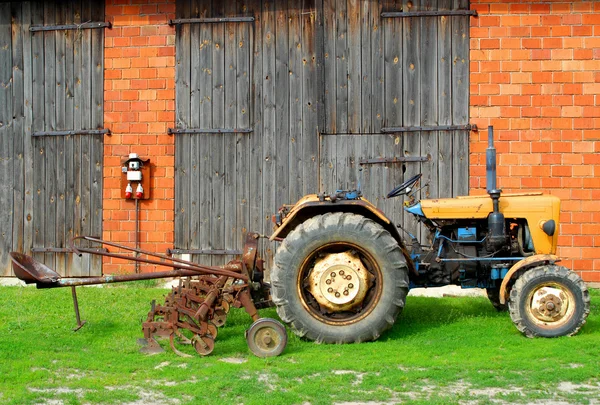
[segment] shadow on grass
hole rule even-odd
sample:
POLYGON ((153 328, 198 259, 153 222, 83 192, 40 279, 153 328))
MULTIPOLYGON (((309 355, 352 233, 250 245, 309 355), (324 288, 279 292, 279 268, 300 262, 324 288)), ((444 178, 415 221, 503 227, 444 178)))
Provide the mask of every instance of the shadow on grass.
POLYGON ((380 340, 385 341, 391 339, 401 339, 445 326, 461 322, 469 318, 478 318, 483 322, 488 322, 494 319, 505 319, 510 322, 509 312, 499 312, 484 298, 468 298, 464 297, 458 298, 454 297, 442 298, 416 297, 408 297, 405 307, 402 313, 397 319, 391 330, 384 334, 380 340))

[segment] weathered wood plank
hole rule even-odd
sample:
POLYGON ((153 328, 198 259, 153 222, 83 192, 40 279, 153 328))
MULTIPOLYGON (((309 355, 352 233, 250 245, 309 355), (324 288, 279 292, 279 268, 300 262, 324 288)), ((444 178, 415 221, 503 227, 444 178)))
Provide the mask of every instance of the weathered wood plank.
MULTIPOLYGON (((189 163, 187 181, 188 194, 189 200, 182 202, 188 211, 189 225, 189 235, 187 235, 183 246, 187 249, 199 250, 201 246, 205 249, 201 228, 202 217, 200 211, 201 200, 199 195, 207 184, 202 184, 201 161, 204 157, 200 149, 203 135, 192 134, 183 140, 186 144, 184 153, 188 154, 189 163)), ((193 128, 205 127, 199 122, 205 122, 201 109, 202 97, 203 76, 202 71, 210 68, 209 61, 202 60, 201 55, 203 46, 200 34, 201 24, 190 24, 189 29, 189 40, 190 52, 189 59, 182 63, 189 64, 190 78, 190 92, 188 100, 181 100, 189 103, 190 115, 188 125, 193 128)), ((200 0, 190 0, 190 18, 198 18, 200 14, 200 0)), ((205 264, 211 264, 198 256, 194 255, 193 260, 205 264)))
MULTIPOLYGON (((450 17, 442 16, 438 18, 438 34, 437 45, 438 59, 437 63, 438 67, 438 91, 437 95, 438 105, 438 125, 452 125, 452 25, 450 17)), ((453 168, 453 131, 439 131, 438 171, 438 187, 439 197, 451 197, 453 188, 453 176, 451 175, 453 168)), ((438 10, 448 10, 452 9, 452 0, 438 0, 438 10)))
MULTIPOLYGON (((324 0, 323 10, 324 50, 324 80, 323 89, 324 93, 325 125, 323 132, 330 133, 337 133, 337 102, 336 98, 337 90, 336 73, 337 69, 336 56, 336 25, 337 21, 336 16, 336 0, 324 0)), ((338 136, 326 136, 320 138, 321 149, 319 162, 320 166, 320 173, 319 192, 325 192, 329 193, 333 191, 336 181, 336 171, 337 165, 335 157, 335 153, 337 146, 338 136)))
POLYGON ((34 153, 33 142, 31 137, 33 122, 33 90, 32 85, 33 81, 32 46, 32 36, 28 34, 32 16, 30 3, 24 3, 21 6, 22 14, 21 36, 23 40, 23 70, 24 112, 23 150, 24 170, 24 210, 23 221, 24 223, 22 252, 30 255, 33 242, 33 222, 32 220, 34 191, 33 172, 33 161, 34 153))
MULTIPOLYGON (((408 126, 418 125, 421 120, 421 73, 422 69, 420 48, 421 28, 422 21, 417 17, 403 19, 403 86, 403 125, 408 126)), ((403 156, 420 156, 420 132, 408 132, 402 134, 403 142, 403 156)), ((405 214, 404 221, 405 229, 416 237, 420 238, 420 226, 413 216, 405 214)), ((404 171, 403 181, 419 173, 420 164, 407 163, 403 165, 404 171)), ((419 1, 403 1, 403 10, 416 11, 420 9, 421 5, 419 1)))
POLYGON ((362 49, 361 11, 360 0, 347 0, 347 40, 348 70, 347 74, 348 86, 348 133, 360 133, 363 125, 362 108, 362 69, 361 56, 363 51, 369 51, 362 49))
POLYGON ((380 17, 381 12, 385 3, 383 0, 376 2, 369 2, 371 6, 371 65, 372 101, 371 112, 372 132, 376 133, 380 132, 385 114, 385 71, 386 73, 385 64, 386 58, 384 53, 385 49, 385 36, 384 23, 380 17))
MULTIPOLYGON (((236 221, 238 229, 236 234, 232 235, 236 241, 236 249, 242 249, 248 229, 250 212, 250 194, 250 164, 249 155, 250 137, 243 134, 236 134, 236 141, 236 221)), ((236 23, 237 39, 236 54, 237 63, 236 90, 237 97, 236 120, 239 127, 246 128, 250 127, 250 103, 251 67, 250 58, 252 57, 250 23, 236 23)), ((244 10, 237 9, 238 14, 242 14, 244 10)), ((249 136, 255 137, 255 133, 249 136)))
MULTIPOLYGON (((211 249, 211 202, 212 186, 210 135, 197 135, 195 137, 200 156, 199 169, 200 175, 196 178, 192 176, 193 181, 199 191, 198 198, 198 234, 199 246, 203 249, 211 249)), ((200 27, 198 45, 199 59, 196 63, 201 67, 199 74, 199 111, 200 116, 199 127, 212 128, 212 111, 211 107, 212 85, 211 73, 213 68, 212 55, 212 26, 203 23, 200 27)), ((199 5, 198 16, 210 16, 212 12, 212 5, 210 0, 200 0, 199 5)), ((212 255, 198 255, 198 262, 210 265, 212 261, 212 255)))
MULTIPOLYGON (((45 145, 44 138, 35 138, 33 141, 34 148, 33 161, 33 190, 34 200, 33 209, 31 214, 33 219, 33 247, 38 248, 44 248, 45 224, 45 197, 46 193, 45 186, 45 145)), ((41 32, 31 34, 32 62, 32 89, 33 93, 32 100, 32 121, 33 131, 37 131, 44 130, 44 34, 41 32)), ((43 24, 44 20, 44 8, 42 3, 32 3, 32 24, 43 24)), ((33 255, 36 260, 40 261, 44 261, 44 254, 37 253, 33 255)))
POLYGON ((347 31, 347 0, 336 0, 336 43, 335 47, 336 57, 336 129, 337 133, 348 133, 348 54, 347 31))
MULTIPOLYGON (((421 114, 420 125, 438 125, 437 79, 437 62, 438 58, 437 51, 437 40, 438 36, 437 29, 437 19, 431 18, 427 18, 422 21, 420 42, 421 62, 421 95, 420 99, 421 109, 421 114)), ((437 162, 438 150, 438 133, 434 131, 430 132, 424 132, 421 132, 421 156, 430 155, 432 160, 421 164, 422 184, 430 184, 421 193, 423 198, 438 198, 438 166, 437 162)), ((421 10, 432 11, 437 9, 437 0, 423 0, 421 10)))
MULTIPOLYGON (((421 109, 420 123, 424 126, 437 125, 438 121, 437 88, 437 34, 437 18, 426 18, 421 23, 420 49, 421 55, 421 95, 420 99, 421 109)), ((422 156, 430 156, 431 160, 422 163, 420 171, 423 175, 421 182, 422 186, 428 185, 420 193, 420 198, 438 198, 438 131, 423 131, 419 134, 421 143, 420 148, 422 156)), ((421 0, 421 10, 432 11, 437 9, 437 0, 421 0)), ((424 226, 420 224, 421 243, 428 243, 429 233, 424 226)))
MULTIPOLYGON (((360 11, 361 37, 360 41, 361 57, 360 61, 361 65, 361 118, 359 131, 362 133, 371 133, 373 125, 372 122, 372 109, 374 98, 373 94, 372 47, 373 17, 374 7, 380 2, 360 2, 360 11)), ((363 193, 368 191, 365 186, 371 183, 370 172, 370 168, 359 164, 360 159, 365 159, 370 157, 372 140, 370 136, 361 136, 355 159, 356 175, 356 188, 359 184, 363 193)))
MULTIPOLYGON (((64 141, 64 155, 66 156, 65 179, 65 237, 66 241, 70 241, 75 235, 75 221, 76 217, 75 212, 76 207, 75 184, 75 173, 74 136, 67 136, 64 141)), ((68 30, 65 34, 65 78, 64 82, 65 100, 65 128, 74 129, 74 73, 74 50, 75 42, 74 40, 75 32, 68 30)), ((74 6, 73 2, 67 2, 64 6, 64 20, 66 24, 71 24, 74 20, 74 6)), ((71 275, 78 272, 79 263, 76 262, 75 255, 69 254, 66 258, 66 265, 71 275)))
POLYGON ((288 201, 297 201, 302 195, 302 185, 303 177, 302 172, 304 163, 302 151, 302 107, 303 103, 302 86, 302 45, 303 47, 301 36, 302 27, 300 11, 297 7, 292 6, 292 0, 288 1, 289 9, 289 64, 290 68, 289 77, 290 101, 289 136, 289 192, 288 201))
MULTIPOLYGON (((452 80, 452 95, 453 101, 452 118, 454 124, 467 124, 469 115, 469 16, 452 16, 452 23, 453 30, 452 35, 452 59, 453 63, 452 80)), ((453 191, 454 195, 468 195, 469 185, 469 131, 458 131, 453 138, 453 191)), ((469 5, 469 0, 454 0, 454 7, 457 9, 468 9, 469 5)))
POLYGON ((360 18, 360 44, 358 45, 360 52, 360 73, 359 77, 361 86, 360 92, 361 104, 361 117, 359 123, 359 133, 369 133, 373 132, 372 125, 372 106, 373 102, 372 79, 373 74, 372 69, 372 34, 373 18, 372 14, 374 5, 379 2, 361 1, 358 4, 360 10, 358 14, 360 18))
MULTIPOLYGON (((210 135, 212 186, 211 209, 211 232, 210 239, 212 249, 225 249, 225 198, 224 194, 225 186, 225 154, 224 143, 227 136, 219 135, 210 135)), ((212 24, 212 104, 212 126, 218 128, 225 128, 225 95, 224 91, 225 79, 225 24, 212 24)), ((224 17, 224 2, 214 0, 212 10, 214 17, 224 17)), ((213 265, 225 264, 225 257, 217 256, 212 259, 213 265)))
MULTIPOLYGON (((12 250, 24 252, 24 222, 25 176, 24 143, 25 139, 24 132, 25 123, 24 66, 24 55, 23 42, 25 33, 23 29, 24 21, 23 5, 19 3, 11 3, 10 13, 12 20, 12 84, 13 150, 12 154, 13 166, 13 175, 11 180, 13 184, 12 250)), ((5 275, 13 274, 10 270, 5 275)), ((0 267, 0 277, 2 274, 2 267, 0 267)), ((7 230, 11 229, 7 226, 7 230)))
MULTIPOLYGON (((374 133, 380 132, 384 116, 385 96, 385 74, 384 31, 380 17, 383 6, 383 1, 365 2, 368 8, 363 8, 363 16, 366 20, 363 24, 363 47, 367 46, 367 37, 371 43, 368 45, 369 53, 368 57, 363 56, 363 69, 369 72, 367 83, 363 83, 363 89, 367 89, 370 94, 363 94, 363 117, 369 124, 368 130, 374 133), (365 114, 370 114, 370 118, 366 118, 365 114)), ((364 195, 376 201, 383 195, 384 191, 379 189, 382 181, 377 176, 377 172, 382 170, 380 168, 367 165, 363 167, 361 185, 364 195)), ((378 140, 365 136, 363 140, 362 155, 365 158, 373 157, 374 144, 378 140)), ((367 130, 367 124, 362 128, 367 130)))
MULTIPOLYGON (((382 21, 384 32, 384 58, 385 64, 384 71, 384 118, 382 126, 403 126, 403 119, 402 115, 404 100, 402 92, 403 72, 402 35, 403 33, 402 28, 403 22, 398 19, 387 19, 382 21)), ((393 0, 385 3, 386 9, 395 8, 393 0)))
MULTIPOLYGON (((189 200, 190 170, 191 164, 190 159, 191 135, 185 134, 176 136, 175 155, 175 202, 176 206, 175 215, 175 248, 187 249, 190 239, 190 213, 189 200)), ((190 62, 191 51, 190 46, 190 25, 176 25, 176 128, 187 128, 190 124, 190 83, 191 79, 190 62)), ((191 14, 189 1, 178 1, 176 7, 176 14, 178 18, 188 18, 191 14)))
MULTIPOLYGON (((56 161, 57 165, 56 170, 56 223, 55 234, 56 242, 54 247, 61 248, 66 247, 66 197, 66 159, 72 159, 72 157, 65 155, 65 137, 57 137, 56 141, 56 161)), ((66 124, 66 35, 64 31, 55 31, 56 57, 56 75, 54 79, 56 84, 56 128, 60 130, 69 128, 66 124)), ((58 252, 55 256, 55 269, 59 274, 68 275, 66 263, 66 254, 58 252)), ((55 19, 56 23, 61 24, 66 21, 66 7, 68 3, 57 2, 55 12, 55 19)))
MULTIPOLYGON (((73 40, 73 129, 82 129, 86 128, 82 113, 84 90, 83 65, 84 61, 82 53, 83 49, 82 44, 82 36, 74 32, 73 40)), ((81 157, 82 149, 82 144, 87 138, 76 135, 72 140, 73 144, 73 195, 74 199, 73 216, 73 235, 80 236, 84 234, 83 221, 84 216, 82 209, 83 194, 82 163, 81 157)), ((75 277, 88 275, 88 261, 82 256, 74 255, 70 255, 70 269, 71 275, 75 277)), ((79 25, 82 21, 82 11, 81 2, 75 1, 73 4, 73 22, 79 25)))
MULTIPOLYGON (((257 89, 260 89, 261 97, 254 97, 255 103, 256 129, 260 128, 262 141, 262 156, 260 160, 262 164, 262 205, 261 213, 263 217, 262 227, 265 232, 269 231, 268 219, 280 204, 282 199, 287 199, 288 181, 288 111, 289 107, 288 66, 289 55, 288 42, 288 34, 287 1, 263 2, 259 0, 263 5, 260 24, 256 25, 262 32, 256 32, 255 37, 259 39, 255 49, 260 53, 256 59, 254 79, 257 89), (263 112, 259 116, 258 111, 263 112)), ((270 269, 273 255, 270 244, 263 244, 266 251, 264 255, 270 269)), ((255 195, 251 193, 251 205, 255 205, 254 199, 255 195)))
POLYGON ((0 3, 0 222, 2 226, 0 230, 0 276, 10 272, 10 262, 9 253, 12 249, 13 245, 13 166, 15 162, 14 155, 14 143, 18 140, 15 125, 12 118, 13 108, 13 86, 12 67, 13 61, 12 48, 11 3, 0 3))
POLYGON ((316 10, 312 2, 309 14, 306 11, 302 18, 302 43, 303 57, 302 61, 303 69, 303 78, 302 91, 303 95, 302 132, 302 153, 304 157, 302 190, 303 194, 315 193, 318 189, 318 161, 319 157, 318 116, 317 108, 319 97, 316 92, 323 90, 318 88, 316 53, 317 54, 315 41, 316 27, 316 10))
MULTIPOLYGON (((84 30, 79 33, 81 40, 81 63, 82 67, 81 82, 81 107, 80 111, 81 117, 81 124, 84 129, 92 129, 92 76, 93 72, 92 61, 92 43, 91 30, 84 30)), ((90 137, 81 137, 81 210, 82 234, 87 235, 92 235, 92 199, 91 195, 92 179, 91 163, 92 161, 92 150, 90 137)), ((90 21, 92 12, 92 5, 88 2, 83 1, 81 11, 81 18, 83 22, 90 21)), ((81 271, 83 276, 89 276, 91 268, 91 260, 90 255, 82 255, 81 271)))
MULTIPOLYGON (((96 29, 91 31, 91 41, 92 63, 91 76, 91 116, 90 129, 96 129, 103 128, 104 119, 103 115, 104 85, 104 30, 96 29)), ((102 205, 104 136, 100 135, 87 135, 90 139, 90 166, 91 210, 90 215, 91 222, 90 226, 92 235, 102 235, 103 204, 102 205)), ((90 259, 90 276, 98 276, 102 274, 102 257, 94 254, 90 259)), ((104 20, 104 2, 96 2, 92 4, 91 21, 104 20)))
MULTIPOLYGON (((336 101, 337 87, 336 75, 337 67, 336 40, 337 34, 336 0, 323 0, 324 4, 323 8, 324 18, 323 16, 324 30, 324 59, 325 81, 324 85, 325 99, 326 124, 323 132, 332 133, 337 133, 337 99, 336 101)), ((324 181, 327 185, 327 180, 324 181)))
MULTIPOLYGON (((276 10, 271 9, 264 15, 263 24, 262 69, 265 80, 263 86, 263 143, 265 162, 263 169, 263 188, 265 195, 265 217, 275 213, 278 207, 285 203, 288 198, 289 158, 289 110, 291 91, 289 84, 289 42, 288 5, 286 1, 269 2, 276 10)), ((257 109, 261 108, 261 104, 257 104, 257 109)))
MULTIPOLYGON (((263 114, 262 103, 263 95, 262 78, 266 76, 263 72, 261 37, 264 38, 263 29, 262 0, 254 0, 249 2, 246 14, 255 16, 255 25, 246 24, 249 36, 249 87, 250 91, 249 100, 249 125, 254 130, 249 138, 249 192, 248 196, 249 214, 248 231, 263 233, 270 228, 265 228, 269 223, 265 217, 264 211, 269 209, 268 204, 265 200, 264 189, 263 162, 265 162, 265 154, 263 148, 265 134, 263 128, 263 114)), ((260 255, 270 261, 272 254, 265 254, 266 244, 262 244, 260 255)), ((275 82, 275 74, 273 70, 271 81, 275 82)))
POLYGON ((325 130, 326 127, 325 94, 324 90, 325 86, 325 68, 324 64, 325 60, 324 39, 325 39, 324 16, 324 7, 323 0, 315 0, 315 32, 314 34, 316 62, 316 75, 315 82, 316 90, 317 128, 319 134, 325 130))
MULTIPOLYGON (((224 200, 225 198, 225 249, 229 250, 238 248, 238 234, 241 230, 237 227, 242 225, 237 222, 236 216, 237 212, 236 173, 236 136, 227 136, 224 141, 225 181, 224 200)), ((225 40, 224 44, 225 58, 225 128, 234 128, 238 127, 237 120, 237 80, 238 76, 237 43, 237 23, 225 23, 225 40)), ((226 16, 236 15, 237 11, 235 2, 226 2, 225 7, 225 12, 226 16)))
MULTIPOLYGON (((56 232, 57 220, 56 216, 57 204, 57 185, 56 181, 57 171, 57 153, 56 144, 57 140, 51 137, 45 140, 46 148, 45 160, 46 164, 46 195, 45 228, 46 232, 45 239, 45 247, 55 247, 56 243, 56 232)), ((54 32, 44 32, 44 56, 45 60, 44 73, 45 126, 45 130, 52 131, 57 129, 56 113, 57 107, 55 74, 56 76, 56 38, 54 32)), ((44 5, 44 23, 47 25, 54 25, 56 18, 56 3, 47 1, 44 5)), ((47 253, 45 256, 45 263, 52 268, 56 268, 55 254, 47 253)))

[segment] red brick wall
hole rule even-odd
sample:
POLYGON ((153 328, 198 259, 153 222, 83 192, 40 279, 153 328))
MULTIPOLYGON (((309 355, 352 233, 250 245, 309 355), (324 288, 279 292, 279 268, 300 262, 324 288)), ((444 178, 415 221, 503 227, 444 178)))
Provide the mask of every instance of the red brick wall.
MULTIPOLYGON (((484 130, 490 124, 494 125, 499 155, 499 185, 504 191, 539 190, 559 196, 562 200, 562 209, 558 255, 564 258, 563 264, 581 273, 586 281, 600 282, 600 1, 548 2, 510 2, 472 0, 470 8, 478 10, 479 18, 471 18, 471 120, 484 130)), ((471 188, 475 194, 485 190, 485 154, 487 130, 473 133, 471 140, 471 188)))
MULTIPOLYGON (((140 236, 141 248, 156 252, 165 252, 167 248, 173 246, 174 234, 174 138, 167 134, 167 128, 174 125, 175 30, 166 23, 175 16, 175 1, 115 0, 106 0, 106 21, 113 23, 113 28, 105 31, 105 125, 111 129, 112 136, 105 138, 103 235, 104 239, 133 246, 135 237, 135 202, 122 199, 120 190, 121 162, 131 152, 135 152, 145 159, 150 159, 153 166, 151 200, 140 202, 140 236)), ((131 272, 134 268, 124 261, 105 259, 102 270, 106 273, 131 272)), ((143 265, 142 271, 154 271, 153 266, 143 265)))

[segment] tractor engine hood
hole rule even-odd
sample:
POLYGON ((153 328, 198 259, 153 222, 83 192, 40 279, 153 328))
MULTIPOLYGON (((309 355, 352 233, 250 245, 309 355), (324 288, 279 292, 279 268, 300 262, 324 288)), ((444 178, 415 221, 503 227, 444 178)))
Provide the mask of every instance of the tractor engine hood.
MULTIPOLYGON (((560 199, 557 197, 540 193, 516 193, 514 194, 502 194, 499 200, 499 210, 504 214, 505 218, 517 218, 526 219, 531 232, 537 254, 555 254, 559 232, 553 232, 553 235, 548 235, 544 230, 544 225, 549 221, 553 220, 557 228, 559 223, 560 199)), ((485 219, 493 210, 493 201, 487 194, 478 196, 462 196, 455 198, 420 200, 422 211, 427 218, 434 220, 479 219, 485 219)))

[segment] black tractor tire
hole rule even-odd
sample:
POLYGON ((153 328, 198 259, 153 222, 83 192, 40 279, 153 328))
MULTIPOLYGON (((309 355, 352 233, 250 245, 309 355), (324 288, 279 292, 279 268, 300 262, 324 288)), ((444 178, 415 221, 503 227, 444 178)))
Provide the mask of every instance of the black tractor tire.
POLYGON ((363 216, 351 213, 336 212, 315 216, 298 225, 285 239, 277 250, 271 275, 273 301, 276 305, 278 314, 283 321, 288 324, 296 335, 319 343, 349 343, 376 340, 383 332, 391 327, 404 307, 409 285, 407 265, 403 254, 396 240, 381 225, 363 216), (351 250, 359 254, 361 261, 373 276, 374 281, 361 307, 347 317, 345 313, 323 313, 315 303, 313 297, 304 283, 313 269, 315 258, 328 254, 333 249, 338 251, 351 250))
POLYGON ((577 333, 585 323, 590 310, 590 298, 588 290, 582 279, 575 273, 562 266, 552 265, 546 265, 531 269, 522 274, 516 281, 510 292, 509 304, 510 316, 517 329, 528 337, 550 337, 571 336, 577 333), (554 319, 550 319, 543 311, 554 311, 554 319), (537 294, 542 295, 542 299, 536 298, 537 294))
POLYGON ((499 288, 489 288, 487 289, 486 290, 487 296, 489 300, 494 307, 498 312, 504 312, 508 310, 508 305, 507 303, 503 304, 500 303, 499 288))

